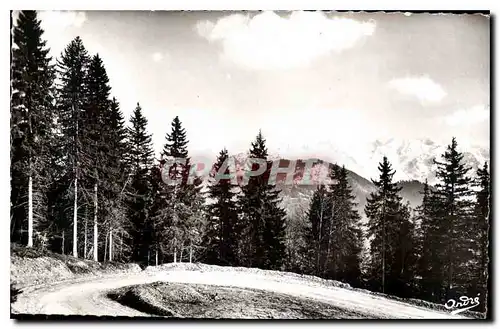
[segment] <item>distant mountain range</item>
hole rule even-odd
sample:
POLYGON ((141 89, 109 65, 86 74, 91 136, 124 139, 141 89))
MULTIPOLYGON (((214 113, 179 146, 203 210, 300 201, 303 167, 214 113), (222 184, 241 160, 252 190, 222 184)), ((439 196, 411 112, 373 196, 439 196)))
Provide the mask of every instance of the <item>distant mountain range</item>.
MULTIPOLYGON (((385 141, 376 140, 364 149, 354 149, 349 151, 353 156, 329 143, 323 143, 320 149, 312 153, 308 151, 308 155, 312 155, 316 158, 321 159, 314 168, 316 175, 324 178, 328 170, 333 164, 344 165, 348 171, 348 178, 357 202, 360 215, 364 218, 364 208, 367 197, 376 189, 370 178, 378 179, 379 173, 377 167, 383 156, 387 156, 396 172, 394 179, 403 187, 400 193, 405 202, 409 202, 412 208, 416 208, 422 201, 423 182, 427 179, 432 186, 436 183, 434 159, 439 160, 446 149, 447 145, 440 145, 428 139, 402 140, 390 139, 385 141)), ((294 178, 295 185, 289 186, 283 184, 284 174, 278 175, 277 185, 282 191, 282 203, 290 217, 306 211, 316 186, 304 186, 297 183, 301 176, 307 157, 297 156, 285 156, 288 152, 270 153, 268 160, 280 160, 280 167, 287 167, 291 159, 296 161, 296 172, 294 178)), ((472 168, 471 175, 475 175, 477 168, 490 161, 490 152, 488 148, 474 146, 460 149, 463 153, 466 164, 472 168)), ((232 155, 238 167, 242 167, 248 156, 245 152, 232 155)))
MULTIPOLYGON (((304 212, 309 208, 309 203, 318 184, 322 182, 328 184, 327 172, 335 165, 325 161, 319 160, 313 168, 312 173, 314 185, 305 185, 301 184, 301 179, 304 172, 305 164, 305 160, 296 159, 296 169, 294 175, 294 185, 288 185, 284 184, 285 174, 277 174, 277 186, 281 191, 282 205, 287 211, 288 216, 292 217, 304 212)), ((375 185, 369 180, 346 168, 348 172, 348 179, 354 194, 356 196, 357 208, 361 216, 364 217, 364 208, 366 200, 370 193, 376 191, 375 185)), ((417 206, 421 203, 422 197, 420 193, 423 189, 423 183, 415 180, 398 182, 403 187, 401 194, 404 201, 408 201, 413 208, 417 206)), ((247 154, 238 154, 233 156, 238 168, 245 163, 247 154)), ((279 167, 283 168, 288 167, 291 160, 285 159, 275 159, 280 161, 279 167)))
MULTIPOLYGON (((396 180, 418 180, 422 182, 426 180, 432 185, 436 183, 435 173, 436 169, 432 159, 436 158, 438 162, 448 145, 440 145, 428 139, 402 140, 390 139, 386 141, 375 141, 372 145, 369 159, 371 164, 381 160, 384 155, 387 156, 396 171, 394 178, 396 180)), ((475 175, 476 170, 486 162, 490 163, 490 152, 488 148, 477 146, 462 147, 458 144, 459 150, 463 153, 465 163, 472 168, 471 174, 475 175)), ((363 173, 373 177, 377 175, 376 166, 363 173)))
MULTIPOLYGON (((342 165, 361 176, 369 179, 378 177, 378 164, 385 154, 396 171, 394 178, 397 181, 403 180, 407 181, 416 180, 423 181, 428 180, 430 184, 434 184, 436 180, 434 175, 435 167, 432 161, 435 157, 438 161, 448 145, 437 143, 429 139, 400 139, 392 138, 387 140, 376 140, 370 143, 347 147, 341 147, 333 142, 328 141, 318 142, 317 145, 297 147, 287 145, 277 148, 276 154, 272 154, 272 158, 284 158, 293 159, 300 158, 305 159, 313 157, 322 159, 331 163, 342 165)), ((466 163, 473 168, 473 172, 477 171, 477 167, 482 165, 490 159, 490 148, 476 145, 465 146, 459 142, 459 151, 463 152, 466 163)))

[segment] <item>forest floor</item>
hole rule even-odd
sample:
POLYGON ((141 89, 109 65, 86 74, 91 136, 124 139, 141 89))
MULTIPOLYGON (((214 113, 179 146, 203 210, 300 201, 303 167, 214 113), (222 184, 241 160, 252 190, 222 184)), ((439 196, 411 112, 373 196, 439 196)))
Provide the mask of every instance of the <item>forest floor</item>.
POLYGON ((382 318, 399 319, 415 318, 446 319, 465 319, 464 314, 453 315, 437 306, 431 307, 424 302, 419 305, 399 299, 352 288, 345 283, 292 273, 246 268, 183 263, 167 264, 142 270, 135 264, 98 263, 55 254, 40 253, 27 248, 13 247, 11 258, 11 313, 16 318, 21 314, 114 316, 168 317, 173 318, 233 318, 340 319, 361 318, 378 319, 382 318))

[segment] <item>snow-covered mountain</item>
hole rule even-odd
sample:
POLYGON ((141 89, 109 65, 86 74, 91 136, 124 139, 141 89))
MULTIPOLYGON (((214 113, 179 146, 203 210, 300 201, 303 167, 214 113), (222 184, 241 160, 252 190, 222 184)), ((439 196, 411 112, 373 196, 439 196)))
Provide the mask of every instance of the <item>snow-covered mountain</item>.
MULTIPOLYGON (((439 160, 447 147, 446 143, 441 144, 429 139, 400 139, 392 138, 385 140, 378 140, 365 144, 356 143, 349 147, 341 146, 345 143, 336 144, 330 141, 319 142, 313 146, 298 146, 294 148, 287 146, 278 148, 277 152, 282 158, 295 159, 319 158, 332 163, 342 165, 365 178, 369 179, 379 177, 378 166, 384 156, 387 156, 396 172, 394 179, 398 181, 405 181, 418 180, 423 182, 427 179, 431 185, 436 182, 435 175, 435 166, 432 159, 439 160)), ((476 145, 465 145, 459 141, 458 148, 463 153, 466 164, 472 168, 472 175, 476 172, 478 167, 490 161, 490 148, 476 145)))
MULTIPOLYGON (((304 172, 305 160, 297 159, 292 159, 296 161, 296 169, 294 175, 294 185, 287 185, 283 184, 285 176, 278 173, 277 182, 277 186, 281 191, 282 205, 286 210, 289 218, 291 219, 305 213, 309 206, 310 201, 318 183, 329 183, 328 173, 333 164, 327 161, 319 160, 311 171, 313 185, 306 185, 301 183, 301 179, 304 172)), ((371 181, 346 168, 348 172, 348 179, 351 187, 356 198, 357 208, 362 217, 364 217, 364 208, 368 195, 376 190, 375 186, 371 181)), ((423 183, 416 181, 402 181, 400 183, 403 188, 401 194, 404 200, 409 202, 412 207, 418 206, 421 201, 421 197, 420 193, 423 189, 423 183)), ((245 153, 232 155, 236 163, 237 170, 243 167, 247 157, 245 153)), ((287 159, 279 159, 281 168, 287 167, 291 161, 287 159)), ((244 172, 238 172, 239 178, 244 172)), ((279 160, 272 157, 268 160, 279 160)))
MULTIPOLYGON (((297 167, 303 169, 304 161, 310 158, 322 159, 314 168, 318 180, 324 179, 329 167, 333 164, 344 165, 348 171, 349 182, 356 197, 359 212, 363 216, 367 197, 376 189, 370 178, 378 178, 379 174, 377 167, 383 156, 387 156, 396 172, 394 180, 399 181, 402 187, 401 196, 414 208, 420 204, 421 200, 420 193, 423 189, 423 182, 427 179, 431 185, 436 184, 434 158, 439 160, 446 149, 447 145, 440 145, 429 139, 422 139, 406 140, 391 139, 383 141, 378 140, 362 148, 352 149, 352 157, 344 150, 335 146, 331 143, 323 143, 321 149, 307 152, 307 157, 303 151, 297 156, 290 155, 292 149, 281 149, 269 155, 268 160, 280 160, 280 167, 287 167, 290 160, 297 160, 297 167)), ((282 191, 282 204, 287 211, 289 217, 293 217, 307 210, 311 198, 316 186, 296 184, 291 186, 281 184, 279 187, 282 191)), ((470 175, 475 175, 477 168, 486 162, 490 163, 490 153, 488 148, 476 146, 470 146, 462 147, 459 143, 459 149, 464 155, 464 162, 473 169, 470 175)), ((237 169, 243 169, 249 153, 238 153, 232 155, 237 165, 237 169)), ((298 177, 300 178, 300 169, 298 169, 298 177)), ((278 174, 278 184, 281 179, 278 174)), ((296 176, 294 182, 298 181, 296 176)), ((243 174, 240 170, 239 175, 243 174)))
MULTIPOLYGON (((371 144, 371 149, 367 162, 371 164, 363 173, 367 177, 378 177, 377 163, 380 162, 383 156, 387 156, 396 172, 394 180, 417 180, 422 182, 427 179, 431 185, 436 182, 435 172, 436 168, 432 159, 440 160, 448 145, 440 145, 429 139, 400 140, 396 139, 390 139, 385 141, 377 140, 371 144)), ((462 147, 459 143, 458 148, 464 155, 464 160, 466 164, 472 168, 472 176, 477 170, 477 168, 490 161, 490 154, 489 149, 474 145, 462 147)))

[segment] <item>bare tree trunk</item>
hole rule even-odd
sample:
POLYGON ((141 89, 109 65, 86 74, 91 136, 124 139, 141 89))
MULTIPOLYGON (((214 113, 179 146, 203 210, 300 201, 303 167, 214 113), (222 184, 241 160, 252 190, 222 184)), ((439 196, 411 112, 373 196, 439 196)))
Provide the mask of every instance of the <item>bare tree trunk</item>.
POLYGON ((62 234, 62 239, 61 252, 63 256, 64 254, 65 238, 65 232, 63 229, 62 234))
POLYGON ((75 177, 74 186, 74 201, 73 222, 73 255, 74 257, 78 257, 77 242, 78 237, 77 234, 77 205, 78 185, 78 179, 79 178, 75 177))
POLYGON ((123 257, 123 231, 120 231, 120 241, 119 256, 120 261, 123 257))
POLYGON ((183 257, 184 243, 181 247, 180 258, 179 262, 182 263, 183 257))
POLYGON ((104 254, 103 261, 106 262, 107 258, 108 242, 108 236, 109 236, 107 232, 105 235, 105 239, 104 254))
POLYGON ((155 266, 158 266, 158 248, 156 248, 155 253, 155 266))
MULTIPOLYGON (((331 240, 333 221, 333 215, 332 218, 330 220, 330 226, 327 238, 328 238, 327 245, 327 254, 325 260, 325 265, 323 270, 323 274, 325 274, 327 271, 329 266, 331 251, 331 240)), ((334 267, 335 265, 335 261, 333 265, 334 267)), ((335 255, 335 250, 334 253, 335 255)))
POLYGON ((316 274, 319 275, 320 273, 320 263, 321 245, 322 236, 321 238, 322 229, 323 215, 323 211, 324 203, 323 205, 324 200, 322 200, 320 215, 320 223, 318 233, 317 251, 316 270, 316 274))
POLYGON ((28 185, 28 241, 27 246, 29 247, 33 247, 33 205, 32 178, 32 174, 30 173, 28 185))
MULTIPOLYGON (((177 193, 177 187, 174 187, 173 198, 173 213, 174 225, 177 225, 177 218, 176 205, 177 199, 176 201, 177 193)), ((174 263, 178 262, 177 261, 177 242, 175 236, 174 238, 174 263)), ((181 251, 181 259, 182 257, 182 249, 181 251)))
POLYGON ((192 256, 193 254, 192 243, 190 243, 190 252, 189 259, 189 263, 192 263, 192 256))
POLYGON ((113 233, 112 235, 113 230, 111 229, 110 228, 109 237, 109 261, 111 262, 113 259, 113 233))
MULTIPOLYGON (((450 293, 453 287, 453 257, 452 253, 453 253, 452 245, 455 241, 455 231, 456 220, 454 217, 454 211, 453 206, 450 212, 451 226, 450 238, 451 236, 451 244, 449 240, 448 243, 448 260, 449 264, 448 273, 448 293, 450 293)), ((453 187, 452 185, 452 189, 453 191, 453 187)))
POLYGON ((94 186, 95 197, 94 202, 94 229, 93 246, 94 244, 93 253, 93 257, 94 261, 98 261, 98 227, 97 222, 98 204, 98 200, 97 196, 98 190, 97 181, 94 186))
MULTIPOLYGON (((28 238, 27 247, 33 247, 33 202, 32 179, 33 174, 32 169, 32 164, 31 149, 30 147, 28 158, 29 165, 28 172, 29 170, 28 193, 28 238)), ((28 120, 30 136, 31 138, 33 133, 32 131, 31 112, 31 108, 29 108, 28 113, 28 120)))
MULTIPOLYGON (((73 221, 73 256, 78 258, 78 252, 77 248, 78 242, 77 243, 78 238, 77 233, 77 224, 78 220, 77 215, 78 209, 77 211, 78 199, 78 164, 79 166, 78 159, 78 146, 77 141, 79 132, 78 119, 78 115, 76 118, 76 133, 74 137, 74 144, 76 151, 75 158, 76 156, 76 164, 74 168, 75 179, 74 182, 74 198, 73 221)), ((73 115, 77 115, 74 104, 72 106, 73 115)))
POLYGON ((386 292, 385 291, 385 264, 386 244, 386 239, 385 220, 385 209, 384 211, 383 220, 382 224, 383 228, 383 238, 382 257, 382 293, 386 292))
POLYGON ((400 242, 402 246, 401 249, 401 268, 400 275, 403 275, 405 266, 405 259, 406 249, 404 245, 404 241, 399 240, 402 242, 400 242))
POLYGON ((87 259, 87 255, 88 241, 87 234, 88 236, 88 228, 87 211, 85 211, 84 228, 84 259, 87 259))

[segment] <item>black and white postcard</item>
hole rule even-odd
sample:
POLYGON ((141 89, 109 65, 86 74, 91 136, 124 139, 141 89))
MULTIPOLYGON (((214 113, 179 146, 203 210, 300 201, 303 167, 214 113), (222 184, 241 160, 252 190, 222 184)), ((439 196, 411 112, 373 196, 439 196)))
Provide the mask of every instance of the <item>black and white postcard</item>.
POLYGON ((11 11, 10 146, 10 302, 12 318, 62 318, 237 319, 484 319, 490 317, 491 280, 490 185, 490 38, 491 18, 488 11, 475 13, 326 11, 33 11, 11 11))

